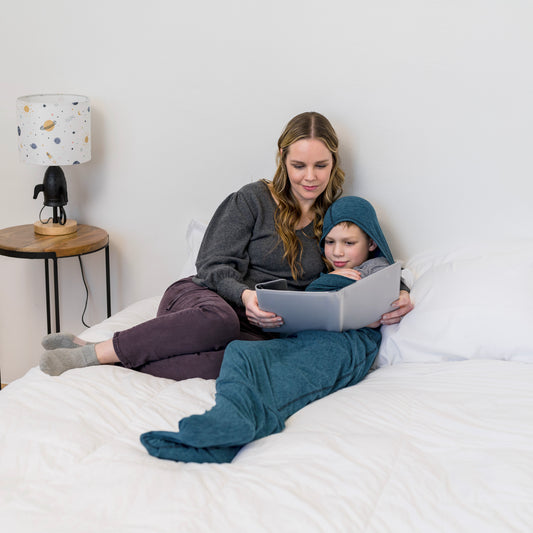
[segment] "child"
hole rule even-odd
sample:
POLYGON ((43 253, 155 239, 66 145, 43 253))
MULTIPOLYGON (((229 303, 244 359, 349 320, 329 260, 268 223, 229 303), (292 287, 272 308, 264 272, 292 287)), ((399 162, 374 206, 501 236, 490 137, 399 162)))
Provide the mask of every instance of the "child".
MULTIPOLYGON (((340 332, 316 331, 304 331, 288 337, 262 341, 233 341, 227 346, 216 386, 216 405, 202 415, 194 415, 179 421, 179 432, 154 431, 143 434, 140 440, 152 456, 186 462, 230 462, 245 444, 265 436, 282 431, 287 418, 306 405, 340 389, 357 383, 366 376, 378 352, 381 336, 379 329, 365 328, 340 332)), ((377 270, 393 263, 393 258, 372 206, 367 201, 357 197, 345 197, 336 201, 326 212, 320 244, 326 258, 334 269, 332 273, 323 275, 308 286, 307 290, 337 290, 377 270)))

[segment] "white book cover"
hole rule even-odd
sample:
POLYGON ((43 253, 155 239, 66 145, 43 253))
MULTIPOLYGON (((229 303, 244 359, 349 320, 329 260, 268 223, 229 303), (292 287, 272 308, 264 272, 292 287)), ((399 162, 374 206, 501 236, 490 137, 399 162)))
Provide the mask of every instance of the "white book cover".
POLYGON ((378 320, 383 314, 393 310, 392 303, 399 298, 401 270, 400 262, 394 264, 380 270, 337 291, 316 292, 287 290, 286 280, 276 280, 256 285, 256 291, 260 308, 283 317, 284 323, 281 327, 264 330, 282 333, 293 333, 306 330, 342 331, 364 327, 378 320))

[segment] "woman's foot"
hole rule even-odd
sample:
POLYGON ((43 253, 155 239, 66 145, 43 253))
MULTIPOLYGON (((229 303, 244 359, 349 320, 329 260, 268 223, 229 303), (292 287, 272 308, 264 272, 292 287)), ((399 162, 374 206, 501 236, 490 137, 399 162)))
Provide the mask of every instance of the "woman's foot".
POLYGON ((41 344, 45 350, 54 350, 58 348, 77 348, 86 344, 90 344, 76 337, 70 333, 52 333, 47 335, 42 339, 41 344))
POLYGON ((52 350, 47 350, 42 356, 40 362, 40 369, 45 373, 52 376, 57 376, 70 369, 86 367, 100 364, 96 355, 95 344, 87 344, 73 348, 59 348, 52 350))

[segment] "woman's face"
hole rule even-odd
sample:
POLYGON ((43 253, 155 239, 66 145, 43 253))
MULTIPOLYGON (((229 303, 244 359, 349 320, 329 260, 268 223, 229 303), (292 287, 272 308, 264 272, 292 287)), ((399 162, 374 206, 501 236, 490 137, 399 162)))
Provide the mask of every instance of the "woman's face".
POLYGON ((292 192, 302 208, 308 208, 312 206, 319 195, 325 191, 329 181, 333 166, 333 156, 327 147, 321 140, 315 139, 303 139, 293 143, 288 149, 285 162, 292 192))

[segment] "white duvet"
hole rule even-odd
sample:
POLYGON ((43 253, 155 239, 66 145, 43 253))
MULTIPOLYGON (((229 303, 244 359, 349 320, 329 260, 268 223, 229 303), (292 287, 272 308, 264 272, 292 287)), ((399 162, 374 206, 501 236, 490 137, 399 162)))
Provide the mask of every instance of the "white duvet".
POLYGON ((396 532, 400 531, 487 532, 532 531, 533 515, 533 366, 516 362, 478 360, 428 364, 405 364, 377 369, 362 382, 308 406, 288 420, 286 431, 254 442, 243 449, 231 465, 203 465, 174 463, 150 457, 138 441, 142 432, 155 429, 177 430, 180 418, 207 409, 214 401, 214 382, 197 379, 179 382, 156 378, 117 367, 96 367, 70 371, 59 377, 49 377, 34 369, 0 393, 0 525, 8 532, 262 532, 292 531, 313 532, 396 532))
MULTIPOLYGON (((248 444, 229 465, 204 465, 169 462, 150 457, 140 443, 139 435, 150 430, 177 430, 180 418, 205 411, 214 403, 214 382, 197 379, 175 382, 112 366, 73 370, 52 378, 35 369, 0 392, 0 528, 11 533, 306 532, 530 533, 533 529, 533 325, 533 241, 495 254, 494 248, 420 257, 409 264, 415 280, 411 295, 416 308, 396 326, 384 328, 377 369, 358 384, 313 403, 289 418, 285 431, 248 444), (497 284, 502 264, 506 265, 507 279, 497 284)), ((158 298, 141 301, 84 333, 85 339, 96 341, 154 315, 158 298)))

